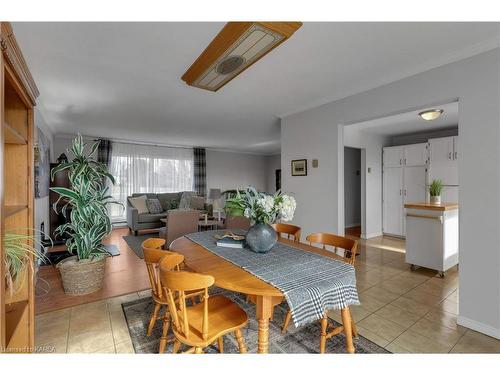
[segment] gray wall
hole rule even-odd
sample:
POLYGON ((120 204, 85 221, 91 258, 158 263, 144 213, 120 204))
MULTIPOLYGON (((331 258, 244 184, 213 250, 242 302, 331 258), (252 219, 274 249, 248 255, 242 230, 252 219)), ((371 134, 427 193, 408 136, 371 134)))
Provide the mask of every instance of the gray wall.
POLYGON ((389 146, 407 145, 409 144, 424 143, 433 138, 447 137, 452 136, 458 136, 458 125, 452 128, 439 130, 431 132, 421 132, 410 134, 394 136, 391 139, 389 146))
POLYGON ((361 225, 361 150, 356 148, 346 147, 344 149, 344 197, 345 211, 344 220, 346 228, 361 225))
POLYGON ((459 245, 460 249, 459 312, 458 323, 500 339, 500 241, 500 112, 499 48, 472 57, 449 64, 380 87, 283 118, 281 123, 282 147, 283 189, 294 192, 298 203, 294 222, 303 227, 303 236, 315 231, 329 231, 343 233, 344 224, 343 189, 343 137, 344 125, 452 101, 459 99, 459 145, 461 154, 458 161, 460 173, 460 226, 459 245), (320 158, 320 168, 312 170, 307 177, 291 177, 289 164, 292 159, 305 158, 320 158))

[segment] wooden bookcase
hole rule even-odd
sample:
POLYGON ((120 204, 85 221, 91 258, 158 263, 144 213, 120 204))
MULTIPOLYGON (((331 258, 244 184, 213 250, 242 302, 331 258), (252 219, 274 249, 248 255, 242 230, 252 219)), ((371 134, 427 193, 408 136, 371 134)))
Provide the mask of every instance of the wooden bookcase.
POLYGON ((15 352, 30 352, 34 350, 34 282, 31 267, 28 268, 20 288, 14 295, 6 292, 3 238, 5 232, 26 233, 34 226, 33 217, 34 189, 33 184, 33 137, 34 133, 33 110, 38 92, 16 41, 9 23, 0 22, 0 84, 1 90, 0 99, 0 122, 1 126, 0 139, 0 253, 0 351, 15 352))

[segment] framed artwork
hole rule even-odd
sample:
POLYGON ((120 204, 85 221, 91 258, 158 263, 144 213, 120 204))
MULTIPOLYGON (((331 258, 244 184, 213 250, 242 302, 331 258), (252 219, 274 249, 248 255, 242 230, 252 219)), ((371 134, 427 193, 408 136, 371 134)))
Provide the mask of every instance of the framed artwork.
POLYGON ((34 182, 35 198, 41 198, 49 195, 50 173, 50 144, 49 140, 40 128, 36 128, 36 132, 37 140, 34 146, 34 182))
POLYGON ((291 163, 291 175, 294 176, 307 176, 307 159, 299 159, 297 160, 292 160, 291 163))

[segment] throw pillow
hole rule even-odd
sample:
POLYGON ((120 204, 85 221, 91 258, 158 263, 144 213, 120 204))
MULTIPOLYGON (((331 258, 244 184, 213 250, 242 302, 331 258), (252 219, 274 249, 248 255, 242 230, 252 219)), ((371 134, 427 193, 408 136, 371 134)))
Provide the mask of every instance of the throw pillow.
POLYGON ((145 194, 144 196, 129 198, 129 201, 132 206, 137 209, 139 214, 148 213, 149 213, 146 203, 147 198, 145 194))
POLYGON ((197 193, 192 191, 187 191, 183 192, 180 200, 179 207, 181 209, 189 209, 190 207, 190 201, 193 196, 196 196, 197 193))
POLYGON ((169 211, 167 210, 178 208, 179 202, 181 195, 180 191, 179 193, 159 193, 158 192, 157 197, 161 204, 163 209, 163 211, 169 211))
POLYGON ((203 197, 191 197, 190 202, 190 207, 191 209, 200 210, 204 210, 205 202, 205 198, 203 197))
POLYGON ((161 204, 159 200, 157 199, 147 199, 146 201, 146 205, 150 214, 158 214, 164 211, 161 204))

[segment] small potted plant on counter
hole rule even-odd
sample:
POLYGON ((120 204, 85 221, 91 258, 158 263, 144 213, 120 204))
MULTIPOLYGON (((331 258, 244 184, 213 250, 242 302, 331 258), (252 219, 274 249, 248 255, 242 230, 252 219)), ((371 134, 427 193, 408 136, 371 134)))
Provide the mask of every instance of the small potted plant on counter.
POLYGON ((247 244, 252 251, 260 253, 268 252, 275 244, 277 240, 277 235, 271 224, 277 220, 288 221, 292 220, 296 206, 295 198, 279 191, 272 195, 258 192, 254 187, 248 187, 245 192, 241 193, 238 191, 235 197, 231 198, 226 201, 226 211, 235 216, 244 216, 251 220, 251 226, 247 233, 245 238, 247 244))
POLYGON ((442 181, 440 180, 433 180, 429 187, 430 199, 430 203, 438 205, 441 204, 441 195, 443 187, 442 181))
POLYGON ((112 203, 121 204, 113 200, 106 185, 107 179, 114 184, 114 178, 108 171, 106 165, 93 160, 100 142, 94 143, 87 152, 83 138, 79 135, 72 141, 72 147, 68 150, 74 157, 72 161, 62 163, 52 169, 51 174, 52 180, 59 171, 67 170, 71 188, 55 187, 50 189, 60 196, 58 201, 52 206, 56 212, 60 199, 64 204, 61 209, 63 215, 67 216, 67 209, 71 208, 70 215, 70 222, 61 225, 55 230, 56 235, 69 234, 66 243, 68 251, 74 255, 61 261, 57 266, 61 274, 64 289, 67 294, 78 295, 91 293, 98 290, 103 286, 106 258, 109 254, 106 248, 102 243, 103 238, 111 233, 112 225, 106 208, 112 203))

